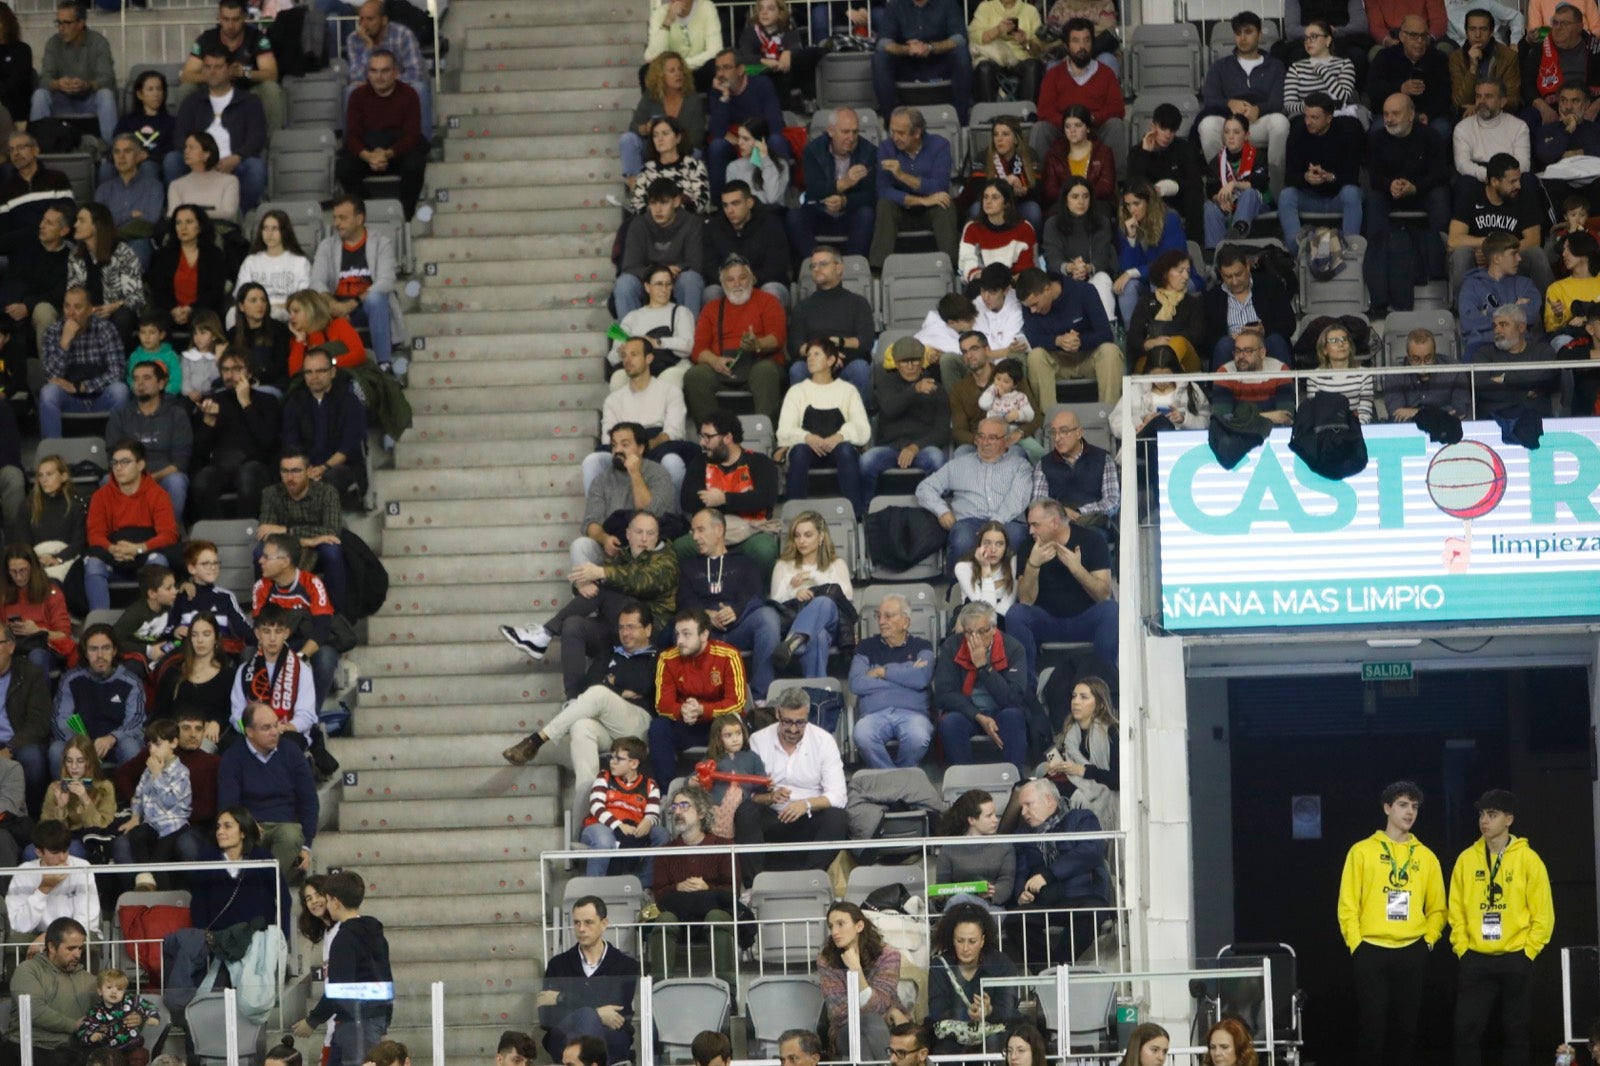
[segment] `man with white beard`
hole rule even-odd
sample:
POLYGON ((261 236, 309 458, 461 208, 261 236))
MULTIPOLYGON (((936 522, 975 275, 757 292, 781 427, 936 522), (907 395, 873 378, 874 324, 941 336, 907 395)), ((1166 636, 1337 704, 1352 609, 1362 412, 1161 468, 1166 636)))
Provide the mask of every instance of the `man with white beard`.
POLYGON ((742 256, 729 256, 719 267, 722 296, 705 304, 698 319, 693 350, 694 364, 684 375, 683 388, 689 419, 700 424, 717 406, 716 393, 719 388, 746 388, 752 393, 755 412, 778 422, 783 374, 779 364, 785 350, 787 326, 783 305, 771 294, 757 289, 750 265, 742 256))

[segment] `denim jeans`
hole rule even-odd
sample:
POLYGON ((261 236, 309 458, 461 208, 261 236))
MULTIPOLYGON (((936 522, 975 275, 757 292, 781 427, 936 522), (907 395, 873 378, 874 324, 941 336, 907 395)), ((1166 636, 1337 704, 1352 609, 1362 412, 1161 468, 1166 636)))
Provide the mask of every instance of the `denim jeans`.
MULTIPOLYGON (((1292 350, 1288 341, 1280 335, 1272 334, 1267 336, 1265 342, 1268 355, 1281 361, 1287 366, 1293 363, 1292 350)), ((1233 359, 1234 351, 1234 339, 1230 336, 1219 338, 1213 349, 1211 370, 1218 370, 1233 359)))
POLYGON ((864 764, 872 768, 912 768, 920 765, 933 739, 935 727, 926 709, 884 708, 858 718, 854 728, 854 741, 864 764), (887 743, 892 740, 897 741, 898 747, 893 757, 887 752, 887 743))
POLYGON ((889 115, 899 103, 897 82, 920 80, 949 80, 955 108, 962 126, 967 124, 972 102, 972 76, 973 66, 965 37, 958 35, 951 39, 956 43, 951 51, 922 58, 891 55, 887 49, 889 38, 880 38, 872 57, 872 78, 875 96, 880 114, 889 115))
POLYGON ((644 163, 645 141, 637 132, 630 130, 620 135, 619 142, 619 157, 621 172, 624 177, 631 177, 641 173, 644 163))
POLYGON ((391 363, 393 349, 391 312, 388 293, 370 290, 361 297, 361 304, 348 316, 352 325, 367 325, 370 333, 372 352, 379 366, 387 366, 391 363))
MULTIPOLYGON (((597 823, 586 827, 581 831, 580 840, 591 849, 599 851, 658 848, 666 844, 670 838, 668 831, 660 824, 653 826, 647 838, 627 836, 618 833, 603 825, 597 823)), ((609 857, 586 859, 586 876, 606 876, 610 863, 609 857)), ((639 876, 642 883, 649 883, 653 872, 653 860, 647 851, 639 876)))
POLYGON ((177 524, 183 525, 190 484, 188 474, 181 472, 175 472, 159 479, 158 483, 169 496, 177 524))
POLYGON ((803 634, 809 639, 798 654, 803 677, 826 677, 829 652, 838 640, 839 618, 838 606, 829 596, 816 596, 800 607, 790 628, 790 635, 803 634))
MULTIPOLYGON (((701 275, 693 269, 683 269, 673 284, 673 300, 684 306, 697 317, 704 301, 705 284, 701 275)), ((619 320, 647 303, 642 280, 633 275, 625 273, 618 276, 614 289, 615 312, 619 320)))
POLYGON ((840 442, 827 456, 818 456, 804 442, 791 447, 788 454, 787 499, 803 499, 809 497, 808 476, 813 466, 824 467, 831 466, 836 470, 840 494, 851 503, 858 521, 865 512, 866 500, 862 492, 859 448, 847 442, 840 442))
MULTIPOLYGON (((982 727, 975 721, 958 712, 945 712, 939 719, 937 730, 943 746, 947 765, 965 765, 974 763, 972 738, 982 733, 982 727)), ((1020 773, 1025 774, 1030 771, 1026 721, 1023 711, 1018 708, 1004 708, 982 712, 997 722, 1004 759, 1016 765, 1020 773)))
POLYGON ((845 239, 844 254, 865 256, 869 254, 876 217, 875 206, 864 206, 847 210, 840 216, 829 215, 819 204, 809 203, 788 210, 785 220, 792 242, 800 257, 808 256, 817 244, 818 235, 845 239))
POLYGON ((29 119, 30 123, 51 116, 94 113, 100 126, 102 139, 109 143, 113 138, 118 118, 114 92, 107 88, 98 89, 89 96, 75 98, 59 92, 42 88, 35 90, 31 98, 29 119))
POLYGON ((62 437, 62 413, 108 412, 127 403, 130 397, 128 386, 121 382, 115 382, 93 397, 86 398, 80 395, 68 393, 54 384, 46 384, 41 388, 38 400, 38 411, 41 437, 45 439, 62 437))
POLYGON ((1030 681, 1037 676, 1038 646, 1043 643, 1091 641, 1098 655, 1113 667, 1117 663, 1119 642, 1117 600, 1106 600, 1094 605, 1080 614, 1070 618, 1059 618, 1034 605, 1015 604, 1007 611, 1005 628, 1007 635, 1014 637, 1023 646, 1030 681))
POLYGON ((679 753, 689 748, 709 745, 710 720, 704 716, 691 726, 676 719, 658 716, 652 719, 648 729, 647 742, 652 776, 659 785, 663 782, 670 783, 675 776, 679 753))
MULTIPOLYGON (((879 480, 884 472, 897 466, 900 449, 892 446, 877 446, 867 451, 861 460, 862 496, 869 502, 876 496, 879 480)), ((946 456, 939 448, 922 447, 913 458, 911 468, 930 474, 941 468, 946 461, 946 456)))
POLYGON ((1293 247, 1302 227, 1300 212, 1326 213, 1337 212, 1342 214, 1341 231, 1345 236, 1360 235, 1363 214, 1362 193, 1358 184, 1341 186, 1334 195, 1312 193, 1293 186, 1285 187, 1279 199, 1279 220, 1286 245, 1293 247))
POLYGON ((746 613, 735 622, 734 626, 723 632, 713 632, 712 636, 742 651, 749 651, 752 657, 749 682, 751 700, 764 699, 773 680, 775 671, 772 656, 780 640, 781 624, 775 609, 763 606, 746 613))
POLYGON ((109 580, 112 573, 116 572, 132 578, 138 568, 146 564, 169 565, 167 558, 163 553, 155 552, 138 558, 133 563, 114 565, 92 555, 84 556, 84 582, 86 603, 91 611, 108 609, 110 605, 109 580))
MULTIPOLYGON (((1225 239, 1230 226, 1240 222, 1252 224, 1263 208, 1263 198, 1255 188, 1246 188, 1236 194, 1233 211, 1227 214, 1212 200, 1207 200, 1204 205, 1205 249, 1217 248, 1225 239)), ((1248 237, 1248 228, 1244 235, 1248 237)))

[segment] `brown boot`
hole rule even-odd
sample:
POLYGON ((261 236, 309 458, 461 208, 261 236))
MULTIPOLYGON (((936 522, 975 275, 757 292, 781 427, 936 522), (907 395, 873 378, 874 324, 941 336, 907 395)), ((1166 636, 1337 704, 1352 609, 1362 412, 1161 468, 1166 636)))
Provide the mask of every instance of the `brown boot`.
POLYGON ((524 765, 534 759, 545 741, 536 733, 530 735, 512 746, 504 750, 502 754, 504 759, 509 763, 516 766, 524 765))

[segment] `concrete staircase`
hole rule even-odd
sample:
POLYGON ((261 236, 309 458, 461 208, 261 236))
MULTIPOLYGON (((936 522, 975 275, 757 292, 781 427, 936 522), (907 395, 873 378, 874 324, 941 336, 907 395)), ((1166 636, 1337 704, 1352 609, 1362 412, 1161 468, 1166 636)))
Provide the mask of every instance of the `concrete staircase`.
POLYGON ((537 0, 453 0, 447 22, 453 71, 437 110, 447 127, 443 161, 428 168, 436 215, 415 230, 423 291, 407 322, 426 347, 413 353, 409 393, 417 421, 376 479, 392 593, 356 656, 372 690, 361 697, 354 736, 332 743, 345 771, 359 775, 343 788, 335 826, 317 842, 317 868, 355 867, 369 884, 368 911, 385 921, 393 953, 399 1002, 393 1031, 419 1062, 430 1058, 428 983, 446 981, 447 1055, 487 1059, 503 1029, 535 1026, 534 991, 540 965, 539 852, 561 845, 564 746, 542 754, 538 765, 515 770, 501 761, 500 750, 543 723, 560 704, 560 680, 554 662, 536 668, 497 635, 503 621, 544 618, 566 597, 567 546, 583 510, 578 463, 596 444, 611 271, 608 254, 621 214, 604 199, 621 188, 615 142, 635 104, 646 7, 641 0, 604 0, 600 5, 537 0))

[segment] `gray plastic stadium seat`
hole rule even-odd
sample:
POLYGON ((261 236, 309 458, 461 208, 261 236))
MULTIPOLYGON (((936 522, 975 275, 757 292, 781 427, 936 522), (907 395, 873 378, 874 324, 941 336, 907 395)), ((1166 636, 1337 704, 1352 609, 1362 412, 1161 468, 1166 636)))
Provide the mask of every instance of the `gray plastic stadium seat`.
POLYGON ((1456 319, 1448 311, 1430 310, 1415 310, 1410 312, 1391 312, 1385 320, 1381 345, 1374 360, 1381 366, 1400 366, 1406 363, 1406 335, 1414 329, 1427 329, 1433 334, 1436 344, 1436 361, 1443 363, 1460 363, 1461 341, 1456 319))
POLYGON ((330 198, 334 187, 333 170, 338 141, 331 129, 288 129, 276 132, 272 137, 269 148, 269 197, 274 200, 291 199, 314 199, 320 201, 330 198))
POLYGON ((910 632, 929 641, 936 649, 945 634, 945 622, 942 609, 942 597, 932 585, 924 583, 901 583, 897 584, 872 584, 856 590, 856 603, 860 618, 858 629, 859 638, 863 640, 878 633, 876 610, 889 595, 903 596, 911 615, 910 632))
POLYGON ((317 245, 327 233, 320 201, 308 200, 295 200, 264 201, 244 219, 244 232, 253 239, 262 216, 270 210, 281 210, 288 216, 294 228, 296 237, 307 257, 314 258, 317 245))
POLYGON ((731 1000, 729 981, 713 977, 691 977, 664 980, 653 983, 651 996, 656 1038, 666 1056, 666 1061, 686 1061, 691 1058, 691 1043, 701 1030, 723 1031, 727 1024, 731 1000))
MULTIPOLYGON (((843 256, 844 271, 842 284, 845 289, 856 293, 872 303, 874 294, 870 266, 865 256, 843 256)), ((811 263, 809 255, 799 266, 794 294, 795 303, 803 300, 818 290, 811 276, 810 269, 811 263)))
POLYGON ((344 103, 344 82, 331 77, 326 71, 287 79, 282 84, 286 122, 290 129, 320 129, 343 130, 345 124, 344 103))
POLYGON ((823 996, 816 977, 808 975, 768 975, 751 979, 745 993, 746 1013, 751 1026, 752 1056, 776 1058, 780 1034, 791 1029, 814 1030, 823 1005, 823 996))
POLYGON ((754 877, 749 905, 760 921, 755 950, 762 964, 809 964, 820 950, 825 933, 821 919, 832 897, 831 886, 827 872, 815 870, 763 871, 754 877))
POLYGON ((881 272, 884 329, 916 329, 920 327, 927 312, 937 304, 938 300, 952 290, 953 268, 948 257, 942 253, 893 253, 886 258, 881 272))
POLYGON ((1136 96, 1156 88, 1176 88, 1192 92, 1200 84, 1202 43, 1198 29, 1190 22, 1169 24, 1143 24, 1134 29, 1127 50, 1127 73, 1125 84, 1136 96))
POLYGON ((823 57, 818 67, 816 78, 818 107, 825 110, 845 106, 874 110, 875 104, 871 73, 871 53, 858 53, 831 53, 823 57))
POLYGON ((965 162, 966 140, 960 120, 955 108, 951 104, 939 103, 919 107, 926 124, 926 132, 944 137, 950 143, 951 157, 951 177, 962 175, 965 162))
MULTIPOLYGON (((884 136, 884 128, 877 114, 870 106, 857 108, 857 114, 860 139, 874 145, 880 143, 884 136)), ((808 139, 813 139, 826 133, 833 111, 839 107, 852 105, 839 104, 820 109, 811 117, 808 127, 808 139)))
POLYGON ((1309 246, 1303 243, 1296 256, 1300 282, 1302 319, 1308 319, 1323 315, 1351 314, 1363 316, 1367 305, 1367 294, 1364 278, 1363 262, 1367 248, 1366 238, 1358 236, 1345 236, 1344 267, 1335 277, 1326 281, 1313 281, 1309 271, 1309 246))
POLYGON ((1007 762, 953 765, 947 767, 942 782, 942 797, 947 807, 968 790, 977 789, 989 792, 994 799, 996 810, 1003 812, 1009 803, 1013 791, 1020 783, 1016 767, 1007 762))

